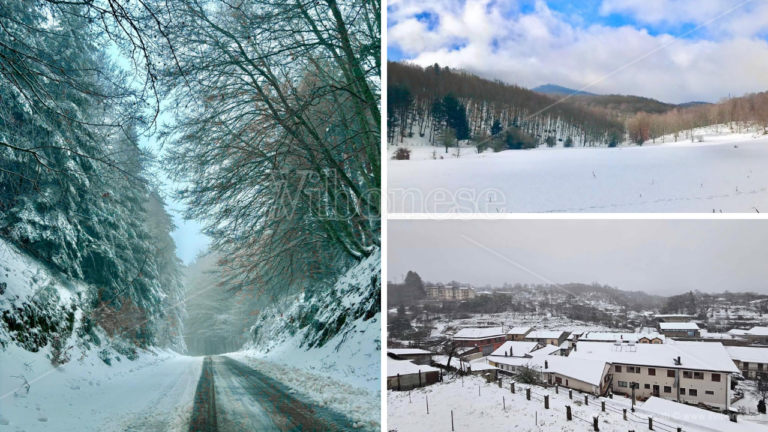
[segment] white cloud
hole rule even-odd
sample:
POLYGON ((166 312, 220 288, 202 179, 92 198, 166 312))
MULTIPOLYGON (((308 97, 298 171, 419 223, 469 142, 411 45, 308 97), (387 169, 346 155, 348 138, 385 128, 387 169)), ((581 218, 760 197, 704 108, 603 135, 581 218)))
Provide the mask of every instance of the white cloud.
MULTIPOLYGON (((668 34, 654 35, 639 27, 573 26, 573 21, 549 9, 543 1, 537 2, 534 10, 527 14, 520 14, 514 1, 493 2, 477 0, 464 2, 434 2, 427 4, 401 0, 390 2, 388 44, 399 48, 412 57, 414 63, 425 65, 436 63, 464 69, 485 77, 498 79, 528 87, 551 83, 578 88, 597 82, 590 90, 599 93, 636 94, 676 103, 694 100, 715 101, 724 96, 768 90, 768 42, 755 36, 764 25, 742 23, 742 15, 733 15, 712 24, 711 39, 678 39, 668 34), (438 24, 430 31, 425 23, 415 20, 414 15, 426 11, 438 17, 438 24), (670 42, 669 46, 603 80, 614 71, 670 42)), ((670 3, 665 0, 605 0, 600 12, 636 14, 637 21, 659 22, 668 19, 670 3)), ((683 0, 675 3, 676 13, 687 14, 686 22, 706 21, 724 10, 723 2, 705 0, 697 2, 683 0)), ((760 7, 751 9, 751 13, 764 14, 768 18, 768 1, 760 7)), ((768 24, 768 19, 760 18, 759 22, 768 24)))

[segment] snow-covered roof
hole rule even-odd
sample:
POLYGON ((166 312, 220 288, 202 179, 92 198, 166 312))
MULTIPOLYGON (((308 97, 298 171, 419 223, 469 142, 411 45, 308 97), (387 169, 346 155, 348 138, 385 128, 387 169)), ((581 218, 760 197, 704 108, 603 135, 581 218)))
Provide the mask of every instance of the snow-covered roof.
POLYGON ((754 327, 747 331, 748 336, 749 335, 760 336, 768 336, 768 327, 754 327))
POLYGON ((658 314, 654 316, 657 319, 662 318, 660 319, 669 318, 693 318, 694 316, 695 315, 681 314, 658 314))
POLYGON ((453 339, 484 339, 505 336, 505 334, 502 329, 502 327, 490 327, 486 328, 466 328, 462 329, 453 335, 453 339))
POLYGON ((490 355, 493 356, 499 356, 504 357, 505 355, 517 357, 523 357, 528 354, 532 351, 538 346, 538 342, 514 341, 508 341, 503 344, 490 355), (511 349, 511 355, 509 354, 511 349))
POLYGON ((512 328, 508 331, 507 332, 508 335, 523 335, 527 333, 533 329, 532 327, 528 326, 524 326, 522 327, 516 327, 512 328))
POLYGON ((687 425, 698 430, 709 432, 763 432, 766 430, 765 426, 741 419, 737 422, 731 422, 727 415, 721 414, 676 402, 656 397, 652 397, 635 409, 638 411, 644 413, 662 422, 668 421, 685 426, 687 425))
POLYGON ((387 377, 394 377, 398 375, 403 375, 418 374, 420 370, 423 373, 437 371, 439 372, 439 369, 425 365, 417 365, 409 360, 396 360, 391 358, 387 358, 387 377))
POLYGON ((665 336, 657 333, 625 333, 603 332, 588 332, 579 337, 579 341, 618 341, 637 342, 643 338, 647 338, 651 340, 655 338, 665 340, 665 336))
POLYGON ((465 371, 469 369, 473 371, 492 370, 497 369, 497 368, 486 363, 481 362, 473 363, 466 361, 462 361, 456 357, 452 357, 449 365, 447 356, 435 356, 432 361, 443 366, 448 366, 465 371))
POLYGON ((681 330, 699 330, 698 324, 691 322, 680 322, 678 323, 660 323, 659 326, 662 331, 681 330))
POLYGON ((744 362, 768 363, 768 348, 749 347, 727 346, 725 349, 733 360, 738 360, 744 362))
POLYGON ((722 339, 731 340, 735 338, 736 336, 731 334, 725 333, 711 333, 706 330, 701 329, 700 334, 701 338, 706 339, 722 339))
POLYGON ((726 333, 735 336, 742 336, 748 334, 748 330, 740 329, 731 329, 726 333))
POLYGON ((549 344, 537 350, 532 353, 535 356, 549 356, 554 353, 560 351, 560 346, 550 345, 549 344))
POLYGON ((539 331, 534 331, 525 336, 526 339, 559 339, 564 332, 557 330, 537 330, 539 331))
POLYGON ((399 349, 394 348, 386 350, 388 351, 386 352, 396 355, 431 355, 432 353, 428 351, 421 349, 410 348, 404 349, 399 349))
POLYGON ((608 343, 592 342, 577 342, 577 349, 570 352, 569 357, 580 358, 598 359, 613 363, 655 367, 686 369, 734 373, 739 373, 730 356, 721 343, 715 342, 680 342, 673 344, 635 344, 630 347, 625 344, 616 345, 608 343), (676 365, 675 361, 680 356, 682 365, 676 365))
POLYGON ((540 355, 529 358, 505 357, 495 357, 490 360, 499 364, 519 367, 524 366, 534 368, 541 372, 555 373, 594 385, 600 385, 606 365, 606 361, 578 358, 543 355, 540 355))

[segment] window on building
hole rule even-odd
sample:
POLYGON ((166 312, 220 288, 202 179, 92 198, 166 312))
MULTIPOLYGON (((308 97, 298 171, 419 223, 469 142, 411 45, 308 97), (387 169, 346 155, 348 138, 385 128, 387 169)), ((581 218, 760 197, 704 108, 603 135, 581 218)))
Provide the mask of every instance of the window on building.
POLYGON ((705 394, 710 395, 714 395, 714 391, 705 391, 705 394))
POLYGON ((556 383, 561 384, 562 382, 562 378, 560 377, 556 377, 555 379, 556 383))
POLYGON ((627 388, 628 386, 627 382, 625 381, 618 381, 618 386, 620 387, 627 388))
POLYGON ((721 377, 720 374, 717 374, 713 373, 712 376, 712 381, 715 382, 719 382, 721 381, 721 377))
POLYGON ((688 394, 690 396, 697 396, 697 389, 689 389, 688 394))
POLYGON ((650 384, 644 384, 644 388, 646 389, 650 389, 650 384))
POLYGON ((749 363, 747 362, 743 362, 743 368, 744 370, 748 370, 749 368, 749 363))
POLYGON ((671 393, 671 386, 664 386, 664 393, 671 393))
POLYGON ((692 378, 693 376, 692 372, 690 371, 683 371, 683 377, 686 378, 692 378))
POLYGON ((616 365, 615 368, 615 372, 619 373, 622 372, 622 366, 618 365, 616 365))
POLYGON ((686 393, 686 389, 684 388, 680 388, 680 393, 681 395, 685 395, 686 393))
POLYGON ((667 371, 667 377, 675 378, 675 370, 670 370, 672 369, 668 370, 667 371))
POLYGON ((653 368, 648 368, 648 375, 651 376, 655 376, 656 374, 656 370, 653 368))
POLYGON ((703 372, 694 372, 693 374, 693 378, 703 380, 704 378, 703 372))

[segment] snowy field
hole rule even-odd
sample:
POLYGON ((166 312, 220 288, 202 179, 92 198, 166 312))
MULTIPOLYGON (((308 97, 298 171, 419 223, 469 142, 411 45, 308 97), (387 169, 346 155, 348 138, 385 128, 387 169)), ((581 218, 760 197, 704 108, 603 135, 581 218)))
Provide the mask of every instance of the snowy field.
MULTIPOLYGON (((584 405, 584 395, 574 391, 573 400, 569 400, 567 390, 561 389, 557 395, 553 388, 532 387, 532 397, 530 401, 526 400, 524 389, 529 386, 517 384, 515 394, 511 393, 509 383, 505 379, 502 389, 495 384, 486 384, 484 379, 475 376, 457 380, 448 381, 408 392, 389 391, 387 395, 388 407, 388 427, 390 431, 405 432, 456 431, 566 431, 583 432, 592 431, 593 417, 598 417, 600 432, 625 432, 629 430, 648 430, 648 414, 642 412, 641 404, 636 414, 629 413, 627 421, 623 420, 622 408, 629 408, 628 399, 617 396, 613 399, 595 399, 590 396, 589 405, 584 405), (566 405, 571 405, 574 418, 571 422, 566 419, 566 405), (550 395, 550 409, 544 409, 543 395, 550 395), (601 412, 600 400, 606 400, 606 412, 601 412), (451 429, 451 411, 453 415, 453 429, 451 429), (429 414, 427 414, 427 401, 429 405, 429 414)), ((662 418, 656 415, 656 430, 674 432, 678 426, 689 432, 709 432, 727 427, 729 431, 768 431, 768 427, 742 419, 736 424, 730 422, 722 416, 700 410, 702 417, 712 416, 711 428, 701 428, 675 421, 677 413, 672 412, 662 418)))
MULTIPOLYGON (((425 145, 422 138, 408 139, 401 145, 412 150, 411 160, 401 161, 388 160, 389 211, 396 213, 435 213, 570 212, 745 212, 768 211, 768 137, 752 134, 728 134, 703 131, 704 141, 692 143, 688 140, 648 143, 643 146, 623 146, 616 148, 561 148, 477 153, 473 147, 461 148, 459 157, 454 156, 458 149, 452 148, 447 155, 444 148, 425 145)), ((398 146, 389 146, 388 153, 392 154, 398 146)))

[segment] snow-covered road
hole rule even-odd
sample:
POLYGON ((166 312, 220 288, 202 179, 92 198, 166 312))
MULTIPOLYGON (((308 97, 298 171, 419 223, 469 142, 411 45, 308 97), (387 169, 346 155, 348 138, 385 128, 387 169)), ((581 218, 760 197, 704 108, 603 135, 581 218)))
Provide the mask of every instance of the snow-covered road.
POLYGON ((609 148, 547 149, 478 154, 472 149, 463 150, 460 158, 447 156, 441 160, 422 159, 422 153, 435 147, 414 147, 418 160, 388 161, 389 210, 396 213, 497 212, 711 212, 768 212, 768 138, 762 137, 747 141, 609 148))

